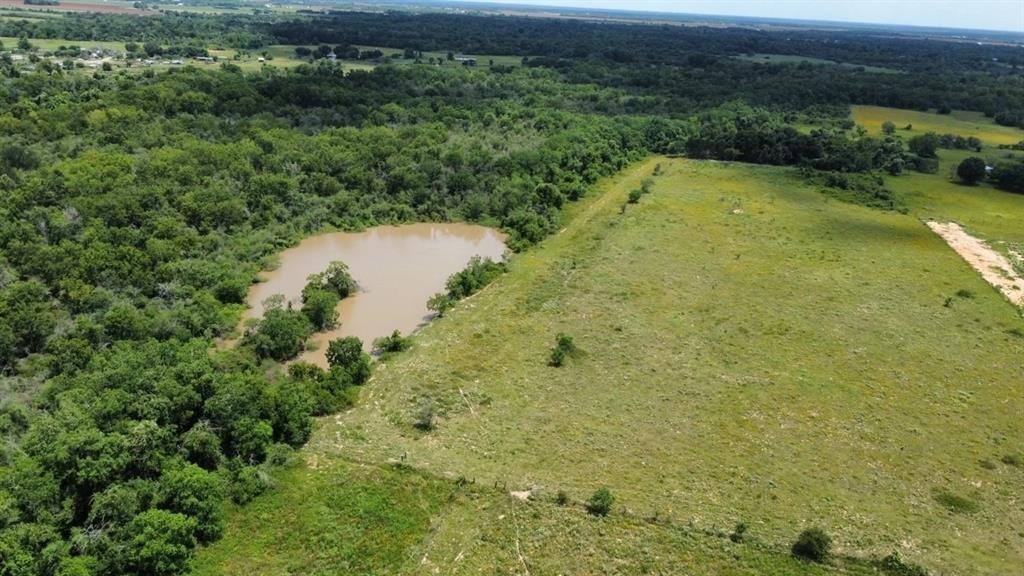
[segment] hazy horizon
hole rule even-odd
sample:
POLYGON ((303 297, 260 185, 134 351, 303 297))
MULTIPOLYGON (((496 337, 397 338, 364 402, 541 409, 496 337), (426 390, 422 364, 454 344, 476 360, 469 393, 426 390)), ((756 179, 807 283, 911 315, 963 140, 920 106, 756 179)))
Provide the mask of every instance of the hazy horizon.
POLYGON ((985 30, 1024 33, 1024 0, 904 0, 897 2, 886 0, 776 0, 768 3, 749 0, 638 0, 628 3, 616 0, 453 0, 457 2, 475 2, 495 4, 515 4, 545 7, 589 8, 660 12, 715 16, 737 16, 825 21, 866 24, 903 25, 985 30))

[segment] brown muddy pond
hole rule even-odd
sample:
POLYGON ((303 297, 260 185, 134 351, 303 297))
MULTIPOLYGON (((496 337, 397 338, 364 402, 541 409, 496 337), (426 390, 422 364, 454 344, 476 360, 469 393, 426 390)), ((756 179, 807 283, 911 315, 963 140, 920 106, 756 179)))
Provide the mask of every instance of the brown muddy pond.
POLYGON ((279 255, 279 267, 260 274, 261 281, 250 288, 247 299, 249 307, 242 319, 262 317, 263 302, 272 295, 281 294, 296 307, 301 307, 301 292, 309 276, 324 271, 332 261, 340 260, 346 263, 359 288, 357 293, 342 300, 338 306, 340 326, 334 330, 316 333, 309 339, 317 348, 303 353, 298 359, 326 367, 326 349, 329 341, 344 336, 358 336, 368 351, 374 338, 388 335, 396 329, 407 335, 429 320, 431 315, 426 306, 427 299, 443 290, 447 277, 464 268, 473 255, 499 260, 505 252, 504 235, 493 229, 477 225, 420 223, 400 226, 378 226, 359 233, 329 233, 310 237, 279 255))

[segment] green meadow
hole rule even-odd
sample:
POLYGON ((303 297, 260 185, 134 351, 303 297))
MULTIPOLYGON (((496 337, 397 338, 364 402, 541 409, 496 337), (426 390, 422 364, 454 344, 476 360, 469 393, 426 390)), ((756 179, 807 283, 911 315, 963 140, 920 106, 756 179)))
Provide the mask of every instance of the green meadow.
POLYGON ((989 241, 995 248, 1003 250, 1015 244, 1024 246, 1024 226, 1020 223, 1021 200, 1019 196, 1001 191, 986 183, 971 187, 959 183, 954 176, 956 165, 969 156, 981 156, 991 165, 1009 156, 1022 156, 1022 152, 999 149, 998 145, 1024 141, 1024 131, 1010 127, 1000 126, 976 112, 954 111, 951 115, 869 106, 853 106, 853 119, 874 134, 881 134, 881 124, 887 120, 897 125, 896 135, 908 140, 915 135, 931 132, 978 137, 984 145, 981 152, 939 149, 939 169, 935 174, 907 173, 897 177, 886 177, 886 185, 900 195, 918 218, 958 222, 973 234, 989 241), (909 124, 914 128, 908 131, 902 128, 909 124))
POLYGON ((1011 457, 1024 452, 1024 418, 1012 400, 1023 394, 1021 315, 924 225, 918 214, 977 214, 977 227, 1010 238, 1024 237, 1024 223, 1001 217, 1024 208, 1024 199, 986 188, 964 190, 964 199, 930 204, 928 179, 917 175, 896 178, 911 199, 911 214, 889 213, 830 200, 790 169, 656 157, 631 167, 568 210, 562 231, 512 260, 507 275, 417 334, 413 348, 380 363, 354 410, 319 420, 317 433, 302 453, 307 464, 285 474, 276 490, 248 508, 231 510, 227 537, 199 554, 200 573, 707 574, 882 573, 869 561, 893 553, 941 573, 1001 574, 1023 562, 1024 472, 1011 457), (388 565, 354 568, 329 560, 371 540, 349 521, 361 512, 350 495, 361 489, 381 489, 380 497, 408 515, 372 516, 390 550, 388 565), (822 568, 791 559, 787 548, 801 529, 819 525, 833 537, 838 557, 822 568), (617 497, 610 517, 588 517, 579 504, 603 486, 617 497), (572 336, 579 350, 562 368, 548 366, 549 352, 559 332, 572 336), (425 408, 437 415, 433 431, 418 431, 413 424, 425 408), (627 195, 653 177, 652 193, 627 206, 627 195), (749 527, 743 543, 726 537, 740 521, 749 527), (521 502, 507 493, 533 489, 534 501, 521 502), (554 503, 559 491, 570 501, 565 507, 554 503), (281 565, 285 549, 296 564, 281 565), (393 481, 413 474, 413 484, 393 481))
POLYGON ((892 121, 897 127, 896 133, 907 138, 928 132, 935 132, 939 134, 951 133, 966 137, 975 136, 991 147, 1000 144, 1014 144, 1024 139, 1024 133, 1020 129, 996 124, 979 112, 955 111, 945 115, 936 113, 874 106, 854 105, 852 109, 852 116, 856 123, 866 128, 873 135, 882 134, 881 126, 886 121, 892 121), (910 130, 905 129, 909 124, 910 130))
POLYGON ((858 68, 868 72, 885 73, 900 73, 900 71, 895 69, 875 66, 836 62, 832 60, 817 58, 806 56, 778 54, 755 53, 736 56, 734 57, 738 59, 758 63, 774 63, 797 64, 804 63, 820 65, 833 65, 851 68, 858 68))

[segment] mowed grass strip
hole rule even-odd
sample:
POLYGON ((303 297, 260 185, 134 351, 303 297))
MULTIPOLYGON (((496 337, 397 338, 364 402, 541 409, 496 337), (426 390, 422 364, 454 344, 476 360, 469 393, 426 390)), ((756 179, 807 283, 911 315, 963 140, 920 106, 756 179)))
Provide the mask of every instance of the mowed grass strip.
POLYGON ((744 521, 771 546, 784 547, 803 528, 818 524, 834 535, 840 553, 883 555, 896 550, 927 566, 956 573, 1001 574, 1024 561, 1024 536, 1010 528, 1024 522, 1022 469, 997 463, 1001 455, 1020 452, 1024 438, 1021 318, 1005 301, 916 218, 831 201, 786 169, 656 158, 605 182, 593 197, 574 207, 563 231, 513 261, 509 274, 418 335, 414 349, 379 367, 355 411, 325 420, 309 451, 379 461, 406 455, 408 464, 442 477, 464 477, 517 490, 537 486, 583 499, 599 486, 608 486, 627 509, 714 531, 744 521), (546 364, 557 333, 571 334, 584 354, 558 369, 546 364), (437 429, 425 435, 412 427, 416 412, 428 404, 440 415, 437 429), (651 193, 619 213, 628 194, 662 164, 651 193), (948 508, 937 495, 954 494, 978 503, 970 514, 948 508))

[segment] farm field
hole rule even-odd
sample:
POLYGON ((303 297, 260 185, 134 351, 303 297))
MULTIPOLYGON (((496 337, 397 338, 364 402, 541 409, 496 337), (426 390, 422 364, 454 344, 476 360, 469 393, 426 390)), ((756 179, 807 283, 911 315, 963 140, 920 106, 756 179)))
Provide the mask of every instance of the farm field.
MULTIPOLYGON (((786 169, 656 157, 604 182, 593 197, 571 208, 565 228, 537 249, 515 258, 506 277, 418 334, 413 349, 381 364, 352 411, 323 419, 304 454, 308 465, 258 505, 231 513, 232 533, 200 554, 199 566, 230 572, 227 558, 248 558, 234 573, 280 573, 270 535, 287 532, 287 501, 305 493, 310 509, 345 515, 346 502, 304 475, 339 466, 338 487, 354 462, 384 464, 398 460, 440 483, 464 478, 475 484, 433 519, 393 573, 489 573, 495 571, 546 573, 636 573, 644 567, 656 573, 794 573, 812 568, 789 559, 787 546, 801 529, 820 525, 834 537, 841 559, 826 569, 854 573, 867 567, 848 558, 881 557, 894 551, 941 573, 1001 574, 1024 561, 1024 536, 1004 528, 1021 524, 1024 469, 1000 462, 1024 451, 1021 409, 1007 399, 1020 397, 1024 380, 1018 359, 1024 347, 1021 316, 912 214, 887 213, 829 200, 786 169), (600 521, 550 503, 559 490, 578 503, 604 485, 618 498, 611 517, 600 521), (571 335, 582 352, 559 369, 546 365, 557 332, 571 335), (619 213, 628 193, 661 164, 651 193, 619 213), (427 404, 439 415, 436 429, 426 434, 413 429, 413 418, 427 404), (743 521, 756 545, 733 545, 722 537, 743 521), (503 493, 533 488, 543 502, 523 504, 503 493), (570 538, 580 553, 563 554, 570 538)), ((981 194, 970 210, 1006 210, 1021 197, 981 194)), ((308 541, 301 548, 311 573, 332 573, 316 559, 319 547, 308 541)), ((1004 222, 1005 233, 1020 235, 1024 224, 1004 222)), ((332 530, 302 537, 333 541, 332 530)))

